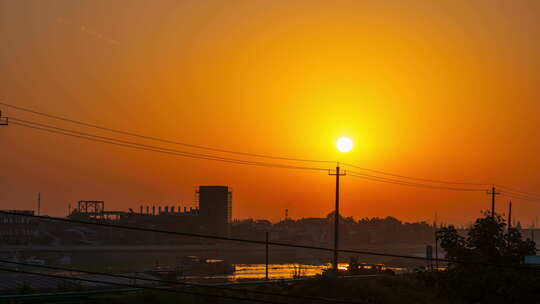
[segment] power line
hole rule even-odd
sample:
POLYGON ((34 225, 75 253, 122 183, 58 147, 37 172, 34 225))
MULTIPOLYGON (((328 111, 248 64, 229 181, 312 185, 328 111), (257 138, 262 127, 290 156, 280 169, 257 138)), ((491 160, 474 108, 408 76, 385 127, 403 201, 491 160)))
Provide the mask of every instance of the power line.
POLYGON ((540 198, 527 196, 527 195, 518 194, 506 191, 507 190, 504 190, 500 193, 503 195, 507 197, 513 197, 524 200, 535 201, 540 201, 540 198))
MULTIPOLYGON (((13 124, 29 128, 45 131, 52 133, 79 138, 109 144, 142 150, 199 159, 218 161, 244 165, 248 165, 294 169, 325 171, 328 169, 314 167, 296 166, 272 163, 248 161, 239 159, 225 158, 212 155, 194 153, 185 151, 165 148, 128 141, 72 130, 16 118, 12 118, 13 124)), ((359 173, 352 171, 351 176, 375 181, 408 186, 445 190, 462 191, 484 191, 484 189, 477 189, 437 186, 399 180, 366 174, 359 173)))
MULTIPOLYGON (((333 248, 304 245, 261 241, 235 238, 184 232, 180 232, 138 227, 104 223, 92 222, 55 217, 41 216, 4 211, 0 210, 0 214, 4 214, 8 215, 34 218, 80 224, 106 227, 137 231, 150 232, 166 234, 209 239, 238 242, 262 245, 267 245, 295 248, 318 250, 330 252, 334 252, 333 248)), ((424 257, 411 256, 403 255, 346 249, 337 249, 339 252, 364 255, 378 256, 399 258, 419 260, 427 260, 430 258, 424 257)), ((439 261, 452 263, 478 265, 498 267, 526 269, 535 270, 540 270, 540 268, 516 265, 479 262, 448 259, 439 259, 439 261)))
POLYGON ((443 190, 460 191, 468 191, 475 192, 480 191, 484 191, 487 189, 473 188, 464 188, 450 187, 430 185, 426 184, 403 181, 382 177, 367 174, 363 174, 351 171, 348 171, 351 173, 348 175, 355 177, 373 181, 381 182, 406 186, 426 188, 443 190))
MULTIPOLYGON (((78 138, 148 151, 170 154, 185 157, 226 162, 237 164, 295 169, 326 171, 326 169, 322 168, 299 166, 244 160, 178 150, 159 147, 92 134, 52 126, 15 118, 10 119, 20 122, 14 124, 25 127, 78 138), (77 137, 75 134, 82 135, 77 137), (19 123, 23 122, 27 124, 19 123), (41 126, 41 128, 35 126, 41 126)), ((15 109, 43 116, 116 133, 173 144, 212 151, 248 156, 259 157, 292 161, 316 162, 321 163, 333 163, 332 161, 316 160, 282 157, 226 150, 210 147, 202 146, 179 142, 164 139, 100 126, 67 118, 41 112, 1 102, 0 104, 15 109)), ((434 189, 464 191, 480 191, 475 189, 471 190, 462 188, 434 186, 411 182, 407 180, 414 180, 440 184, 459 185, 482 186, 491 185, 486 183, 480 183, 458 182, 414 177, 396 174, 378 170, 361 167, 353 164, 342 163, 344 165, 361 170, 394 177, 406 179, 406 180, 399 180, 359 173, 354 177, 360 177, 375 181, 391 183, 407 186, 414 186, 434 189)), ((507 191, 519 195, 534 196, 533 200, 540 199, 540 195, 515 189, 501 185, 496 186, 507 189, 507 191)))
POLYGON ((72 123, 111 132, 140 138, 150 140, 193 148, 211 151, 233 154, 247 156, 271 159, 303 162, 326 163, 335 163, 335 161, 319 160, 307 159, 284 157, 261 154, 243 152, 228 150, 217 148, 192 144, 170 140, 151 136, 143 135, 135 133, 101 126, 76 120, 45 113, 1 102, 0 104, 14 109, 38 115, 72 123))
POLYGON ((186 294, 205 297, 215 297, 225 299, 241 301, 250 301, 262 303, 277 304, 286 304, 283 302, 269 301, 267 300, 251 298, 246 298, 234 296, 223 295, 219 295, 208 293, 204 293, 189 291, 175 289, 169 288, 162 288, 143 285, 129 284, 125 283, 113 282, 107 282, 98 280, 83 278, 76 278, 54 274, 37 272, 33 272, 21 270, 17 270, 8 268, 0 267, 0 271, 33 275, 58 279, 79 281, 86 282, 119 286, 125 287, 136 288, 151 290, 162 291, 180 294, 186 294))
MULTIPOLYGON (((343 165, 370 172, 406 179, 422 181, 439 184, 459 185, 482 186, 489 186, 493 184, 479 183, 457 182, 441 180, 421 178, 407 176, 361 167, 351 164, 342 163, 343 165)), ((468 191, 484 191, 484 189, 473 189, 448 187, 420 184, 404 180, 396 180, 383 177, 357 173, 357 175, 361 175, 365 179, 375 181, 391 183, 407 186, 414 186, 437 189, 445 190, 468 191)), ((494 184, 495 186, 506 189, 505 191, 512 194, 522 196, 515 198, 532 201, 540 200, 540 194, 537 194, 518 190, 514 188, 498 184, 494 184), (524 196, 531 197, 535 198, 524 198, 524 196)), ((360 177, 353 174, 350 176, 360 177)))
POLYGON ((459 185, 482 186, 487 186, 492 184, 480 183, 457 182, 450 181, 438 180, 413 177, 391 173, 383 171, 366 168, 358 166, 351 164, 344 163, 340 163, 340 164, 361 170, 390 176, 414 180, 427 182, 443 184, 459 185))
MULTIPOLYGON (((0 214, 4 214, 14 216, 19 216, 35 218, 46 220, 59 221, 63 222, 106 227, 138 231, 160 233, 164 234, 177 235, 198 238, 203 238, 226 241, 231 241, 255 244, 266 245, 265 241, 250 240, 211 235, 207 235, 195 233, 181 232, 172 231, 147 228, 143 228, 135 226, 126 226, 114 224, 93 222, 84 221, 72 219, 46 216, 41 216, 11 212, 0 210, 0 214)), ((272 242, 268 242, 269 245, 278 246, 320 250, 329 251, 333 251, 333 249, 321 247, 282 243, 272 242)))
POLYGON ((9 124, 9 118, 7 117, 2 117, 2 112, 0 109, 0 126, 8 126, 9 124))
POLYGON ((512 193, 504 192, 505 191, 501 192, 501 195, 505 196, 509 198, 513 198, 515 199, 528 201, 535 202, 540 202, 540 199, 536 198, 526 197, 528 196, 517 195, 512 193))
POLYGON ((273 163, 260 162, 229 158, 220 157, 211 155, 201 154, 153 146, 106 137, 56 127, 14 118, 15 122, 12 123, 16 125, 57 134, 83 139, 104 143, 141 150, 149 151, 185 157, 199 159, 211 160, 216 161, 247 165, 293 169, 311 170, 320 171, 328 171, 324 168, 309 167, 289 165, 273 163))
POLYGON ((527 192, 515 189, 516 188, 509 187, 502 185, 496 184, 496 186, 500 188, 507 189, 504 191, 514 193, 518 195, 522 195, 534 197, 540 199, 540 194, 536 194, 531 192, 527 192))
POLYGON ((237 163, 241 163, 257 165, 266 165, 277 166, 287 168, 310 169, 327 170, 323 168, 304 167, 298 166, 285 165, 273 163, 266 163, 262 162, 250 161, 238 159, 228 158, 205 154, 196 153, 179 150, 165 148, 133 142, 87 133, 66 129, 44 124, 14 118, 14 120, 51 129, 62 131, 64 135, 70 135, 64 132, 68 132, 87 137, 92 137, 111 142, 118 142, 124 144, 138 146, 145 148, 156 149, 174 153, 184 156, 189 157, 200 158, 209 160, 228 161, 237 163))
MULTIPOLYGON (((165 148, 128 141, 72 130, 16 118, 12 118, 13 124, 25 127, 48 132, 78 138, 104 143, 142 150, 180 156, 184 157, 225 162, 237 164, 294 169, 312 170, 321 171, 326 171, 327 169, 323 168, 299 166, 294 166, 281 164, 260 162, 249 161, 238 159, 227 158, 204 154, 195 153, 179 150, 165 148)), ((412 186, 444 190, 467 191, 482 191, 485 189, 472 189, 436 186, 397 180, 388 178, 359 173, 352 172, 351 176, 358 177, 370 180, 408 186, 412 186)))
POLYGON ((245 289, 240 289, 215 285, 209 285, 165 280, 132 276, 117 274, 76 269, 54 266, 40 265, 30 264, 5 260, 0 259, 0 263, 3 263, 22 266, 26 266, 45 269, 54 270, 73 272, 94 275, 106 276, 114 278, 120 278, 133 280, 137 280, 175 285, 181 285, 189 287, 193 287, 222 290, 234 292, 249 293, 270 296, 276 296, 300 299, 302 300, 319 301, 334 303, 360 303, 358 302, 344 301, 332 298, 327 298, 304 296, 283 294, 279 293, 245 289))

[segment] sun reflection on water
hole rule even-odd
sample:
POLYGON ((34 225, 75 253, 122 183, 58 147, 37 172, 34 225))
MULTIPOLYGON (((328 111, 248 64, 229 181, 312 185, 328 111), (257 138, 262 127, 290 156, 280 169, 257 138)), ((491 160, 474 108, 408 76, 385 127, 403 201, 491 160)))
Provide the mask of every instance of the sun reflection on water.
MULTIPOLYGON (((322 274, 327 269, 331 268, 331 264, 327 263, 322 265, 292 264, 269 264, 269 279, 291 279, 295 277, 308 277, 322 274)), ((265 279, 265 264, 235 264, 234 266, 235 270, 233 275, 229 276, 229 280, 254 279, 265 279)), ((383 265, 380 265, 382 270, 389 269, 396 271, 403 271, 403 268, 397 268, 387 267, 383 265)), ((347 270, 348 266, 348 263, 340 263, 337 267, 341 270, 347 270)), ((369 269, 373 267, 366 264, 365 268, 369 269)))

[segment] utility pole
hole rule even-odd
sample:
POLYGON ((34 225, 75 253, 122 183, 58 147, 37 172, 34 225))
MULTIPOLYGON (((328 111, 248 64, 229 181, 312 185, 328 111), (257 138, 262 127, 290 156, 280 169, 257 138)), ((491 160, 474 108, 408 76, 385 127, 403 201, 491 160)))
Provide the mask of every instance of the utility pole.
POLYGON ((439 270, 438 255, 438 236, 436 232, 435 234, 435 254, 436 268, 437 272, 439 270))
POLYGON ((345 176, 347 172, 340 172, 340 167, 338 162, 335 173, 329 172, 329 175, 333 176, 334 174, 336 177, 335 202, 334 221, 334 252, 333 267, 336 272, 338 271, 338 259, 339 237, 339 182, 339 176, 345 176))
POLYGON ((497 193, 496 190, 495 186, 493 186, 491 192, 489 192, 487 193, 492 195, 491 218, 492 217, 493 220, 495 217, 495 196, 501 193, 497 193))
POLYGON ((269 268, 268 270, 269 264, 269 233, 267 230, 265 236, 266 236, 265 251, 265 279, 268 280, 269 278, 269 268))
POLYGON ((531 227, 531 239, 534 243, 535 239, 535 231, 536 225, 535 227, 535 223, 533 220, 531 227))
POLYGON ((508 229, 510 229, 512 224, 511 225, 512 213, 512 202, 510 199, 509 204, 508 220, 508 229))
POLYGON ((41 201, 41 195, 39 191, 38 196, 38 205, 37 212, 38 216, 40 215, 41 201))

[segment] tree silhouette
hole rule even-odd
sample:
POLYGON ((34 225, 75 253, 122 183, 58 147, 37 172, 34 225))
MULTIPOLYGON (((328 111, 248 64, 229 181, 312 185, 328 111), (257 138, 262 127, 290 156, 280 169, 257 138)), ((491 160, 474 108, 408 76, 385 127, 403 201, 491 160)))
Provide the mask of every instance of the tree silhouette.
MULTIPOLYGON (((499 264, 518 264, 523 262, 524 256, 536 254, 535 242, 529 239, 523 240, 521 234, 517 228, 512 228, 506 229, 506 224, 501 216, 497 214, 493 217, 486 211, 484 217, 477 219, 474 224, 468 232, 467 237, 461 236, 454 226, 442 228, 437 232, 437 238, 441 241, 441 246, 446 252, 448 260, 459 261, 479 262, 499 264)), ((452 263, 452 267, 457 267, 461 264, 452 263)))
POLYGON ((506 224, 500 215, 491 216, 487 211, 483 218, 478 218, 465 237, 460 235, 457 229, 452 226, 442 228, 436 233, 441 245, 446 252, 447 259, 451 261, 446 271, 432 274, 427 273, 423 275, 431 281, 435 282, 448 297, 459 303, 538 303, 539 297, 540 279, 537 271, 516 267, 522 264, 525 256, 536 254, 535 243, 529 239, 523 240, 521 234, 517 228, 506 229, 506 224), (474 263, 459 263, 459 261, 470 262, 474 263))

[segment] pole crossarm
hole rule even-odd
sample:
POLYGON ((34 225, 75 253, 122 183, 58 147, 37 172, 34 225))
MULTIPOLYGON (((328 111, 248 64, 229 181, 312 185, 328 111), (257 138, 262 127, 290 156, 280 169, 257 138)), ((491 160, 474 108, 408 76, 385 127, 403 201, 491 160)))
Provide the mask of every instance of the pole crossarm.
POLYGON ((491 190, 486 193, 492 196, 491 217, 494 218, 495 218, 495 196, 501 194, 500 192, 496 192, 496 190, 495 185, 494 185, 491 190))
POLYGON ((346 176, 347 174, 346 175, 346 170, 339 170, 339 174, 335 169, 329 169, 328 171, 328 175, 333 176, 339 175, 340 176, 346 176))
POLYGON ((2 112, 0 109, 0 126, 7 126, 9 123, 8 117, 2 117, 2 112))

